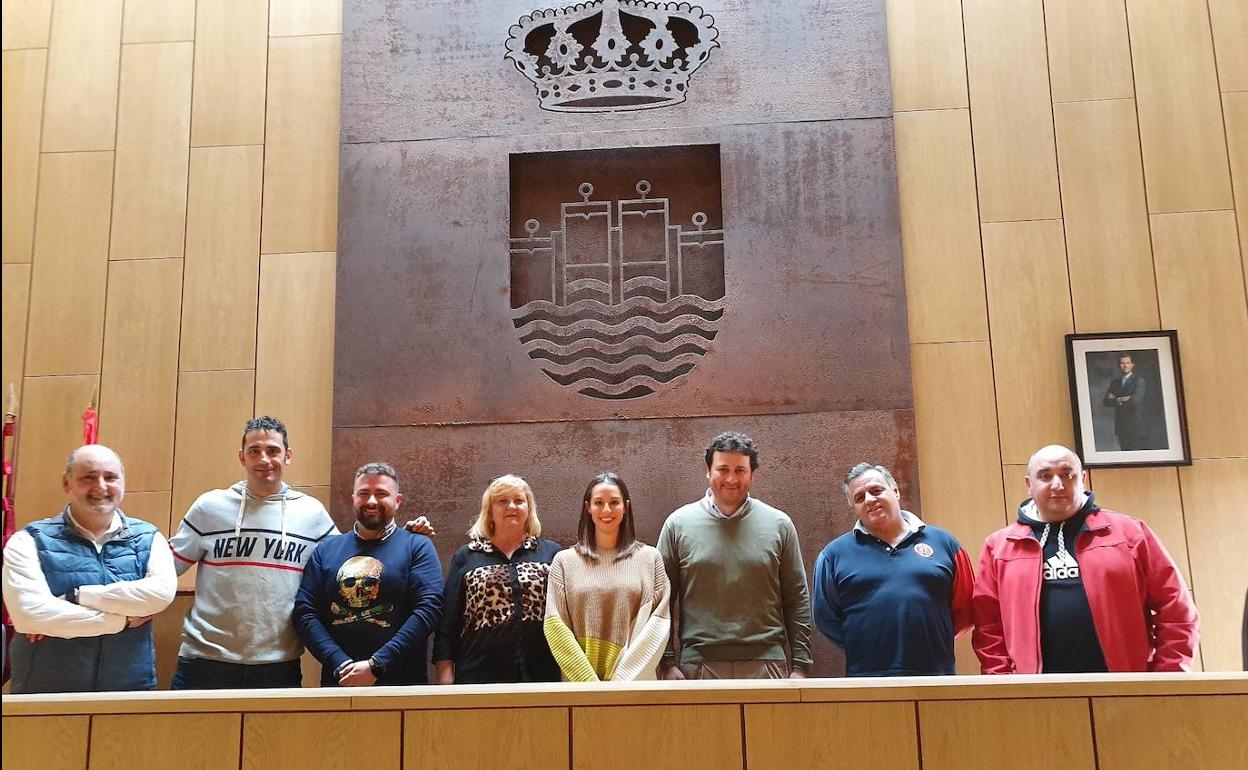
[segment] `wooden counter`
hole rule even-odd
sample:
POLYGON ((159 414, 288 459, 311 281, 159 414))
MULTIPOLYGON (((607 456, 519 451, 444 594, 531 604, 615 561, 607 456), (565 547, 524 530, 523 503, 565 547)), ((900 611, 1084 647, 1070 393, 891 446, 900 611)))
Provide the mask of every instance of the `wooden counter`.
POLYGON ((679 770, 795 768, 1045 768, 1248 768, 1248 676, 1241 674, 1188 674, 844 679, 768 682, 577 684, 387 688, 341 692, 320 689, 62 696, 6 696, 3 701, 4 769, 213 768, 236 770, 331 768, 668 768, 679 770))

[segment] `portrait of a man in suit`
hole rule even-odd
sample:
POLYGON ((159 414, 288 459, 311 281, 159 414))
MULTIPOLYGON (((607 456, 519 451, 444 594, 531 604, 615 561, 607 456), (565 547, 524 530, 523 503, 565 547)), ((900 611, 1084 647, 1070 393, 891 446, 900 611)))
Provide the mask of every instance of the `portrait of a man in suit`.
POLYGON ((1114 426, 1120 449, 1126 451, 1149 448, 1147 413, 1149 386, 1147 380, 1136 371, 1133 355, 1128 351, 1118 354, 1118 368, 1121 376, 1111 379, 1102 401, 1103 405, 1114 409, 1114 426))

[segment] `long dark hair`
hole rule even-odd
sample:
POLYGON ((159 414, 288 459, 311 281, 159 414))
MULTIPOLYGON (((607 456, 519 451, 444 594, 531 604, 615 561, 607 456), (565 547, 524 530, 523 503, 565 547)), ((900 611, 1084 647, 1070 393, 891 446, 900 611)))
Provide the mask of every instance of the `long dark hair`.
POLYGON ((633 514, 629 492, 627 486, 617 473, 607 471, 598 474, 590 481, 584 493, 578 529, 578 541, 574 547, 577 552, 596 561, 599 557, 596 541, 596 529, 589 508, 594 488, 603 484, 615 485, 619 490, 624 504, 624 513, 619 532, 615 560, 628 559, 637 549, 639 544, 636 539, 633 514))

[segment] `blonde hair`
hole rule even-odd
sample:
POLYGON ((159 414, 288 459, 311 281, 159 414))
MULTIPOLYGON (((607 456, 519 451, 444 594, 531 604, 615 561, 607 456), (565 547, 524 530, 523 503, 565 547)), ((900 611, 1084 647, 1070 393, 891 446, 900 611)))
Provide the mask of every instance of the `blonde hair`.
POLYGON ((495 531, 490 513, 493 501, 505 492, 518 490, 523 493, 527 503, 529 515, 525 527, 526 536, 535 538, 540 536, 541 526, 533 493, 528 483, 518 475, 508 474, 492 480, 483 493, 479 515, 468 532, 469 537, 477 538, 492 539, 495 531))

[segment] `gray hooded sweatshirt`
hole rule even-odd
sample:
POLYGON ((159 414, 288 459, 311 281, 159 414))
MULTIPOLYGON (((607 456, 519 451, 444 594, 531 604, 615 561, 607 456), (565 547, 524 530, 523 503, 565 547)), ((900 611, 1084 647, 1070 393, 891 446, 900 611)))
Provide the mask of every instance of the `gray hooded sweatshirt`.
POLYGON ((275 663, 299 659, 303 649, 292 623, 292 608, 304 568, 318 542, 337 533, 335 524, 319 501, 284 484, 279 493, 259 499, 245 491, 245 481, 204 493, 191 506, 170 543, 179 575, 197 564, 195 602, 185 620, 179 656, 245 664, 275 663))

